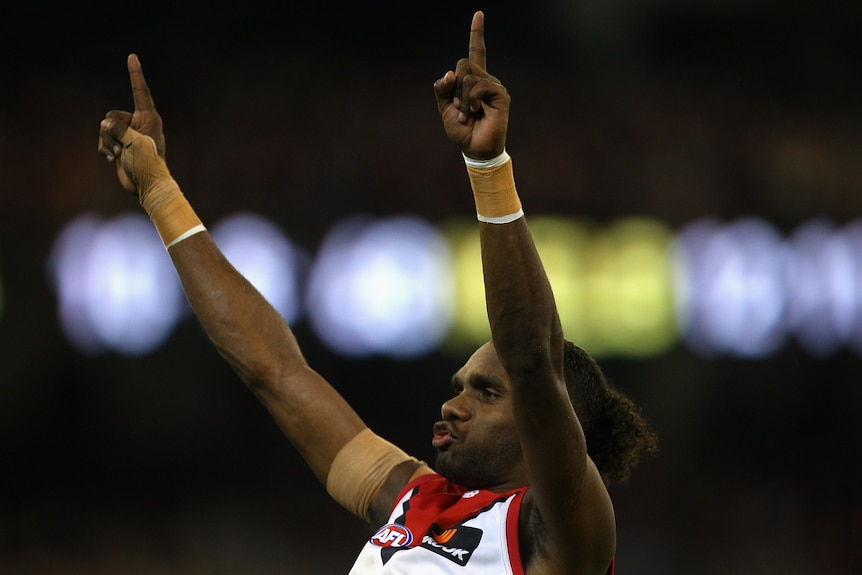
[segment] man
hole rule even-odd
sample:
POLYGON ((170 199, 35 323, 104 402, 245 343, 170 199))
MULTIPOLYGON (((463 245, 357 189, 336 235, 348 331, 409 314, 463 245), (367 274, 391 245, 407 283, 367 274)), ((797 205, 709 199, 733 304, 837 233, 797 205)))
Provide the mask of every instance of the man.
POLYGON ((166 166, 163 127, 135 54, 128 58, 135 112, 110 111, 100 126, 99 152, 115 165, 123 188, 137 194, 165 244, 191 305, 214 345, 266 408, 335 500, 378 530, 366 543, 350 573, 577 574, 603 575, 614 572, 615 519, 606 481, 627 478, 641 451, 655 448, 655 438, 636 407, 610 385, 586 353, 564 339, 550 286, 527 225, 514 183, 511 160, 505 150, 510 98, 505 88, 485 70, 484 15, 477 11, 471 25, 468 56, 433 84, 445 133, 464 155, 476 203, 492 341, 479 348, 452 379, 454 396, 443 405, 432 442, 437 451, 434 470, 373 433, 333 387, 307 364, 290 328, 270 305, 226 260, 183 195, 166 166))

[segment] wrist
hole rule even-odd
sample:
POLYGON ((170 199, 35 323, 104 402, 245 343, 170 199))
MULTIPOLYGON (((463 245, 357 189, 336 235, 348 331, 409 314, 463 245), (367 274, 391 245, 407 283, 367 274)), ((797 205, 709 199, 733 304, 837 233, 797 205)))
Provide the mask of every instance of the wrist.
POLYGON ((152 212, 148 212, 166 248, 170 248, 190 236, 206 230, 201 221, 183 194, 179 192, 168 200, 159 204, 152 212))
POLYGON ((139 184, 138 189, 139 202, 149 216, 152 218, 154 213, 158 212, 163 205, 169 202, 176 197, 182 195, 182 193, 177 182, 168 174, 165 176, 139 184))
POLYGON ((206 230, 201 221, 173 178, 160 179, 145 192, 141 194, 141 203, 156 228, 166 248, 170 248, 190 236, 206 230))
POLYGON ((496 167, 503 164, 511 159, 504 147, 504 149, 501 154, 493 158, 486 160, 480 160, 471 158, 462 152, 462 153, 466 166, 479 169, 487 169, 496 167))
POLYGON ((150 136, 145 136, 129 127, 122 138, 123 150, 120 160, 126 175, 137 191, 140 203, 154 224, 166 248, 170 248, 177 243, 205 229, 199 218, 185 197, 176 181, 172 177, 163 158, 159 156, 155 141, 150 136))
POLYGON ((515 186, 511 157, 504 150, 502 154, 490 160, 475 160, 465 157, 468 174, 473 192, 478 220, 486 223, 501 224, 509 223, 524 216, 522 205, 515 186))

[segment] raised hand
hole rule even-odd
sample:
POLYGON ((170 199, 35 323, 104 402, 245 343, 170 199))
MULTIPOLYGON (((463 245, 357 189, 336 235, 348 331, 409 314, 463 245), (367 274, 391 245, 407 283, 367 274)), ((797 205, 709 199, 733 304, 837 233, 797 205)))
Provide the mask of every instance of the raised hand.
POLYGON ((434 83, 434 91, 446 134, 461 150, 468 157, 481 160, 493 158, 502 153, 505 147, 509 113, 510 97, 506 89, 499 80, 486 72, 486 51, 484 39, 484 14, 480 11, 474 14, 471 26, 468 53, 468 57, 458 60, 454 73, 451 69, 441 78, 434 83))
POLYGON ((166 147, 162 119, 157 111, 150 91, 143 74, 140 62, 136 54, 129 54, 127 62, 135 111, 110 110, 100 125, 98 151, 110 162, 117 162, 118 178, 126 191, 139 194, 143 203, 145 194, 156 182, 170 176, 164 162, 166 147))
POLYGON ((144 135, 153 139, 158 153, 164 159, 166 148, 162 120, 156 109, 152 96, 143 74, 140 62, 136 54, 129 54, 127 64, 130 77, 134 107, 134 113, 120 110, 112 110, 107 113, 105 118, 108 122, 103 121, 103 128, 100 132, 99 151, 110 161, 114 161, 120 154, 122 150, 122 144, 115 135, 122 135, 123 130, 115 125, 130 127, 144 135))

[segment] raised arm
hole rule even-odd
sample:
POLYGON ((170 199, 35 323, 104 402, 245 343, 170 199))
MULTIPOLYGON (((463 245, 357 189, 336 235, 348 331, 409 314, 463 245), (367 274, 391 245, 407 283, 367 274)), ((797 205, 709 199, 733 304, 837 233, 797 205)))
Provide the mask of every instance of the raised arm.
MULTIPOLYGON (((167 168, 162 123, 143 75, 138 58, 133 53, 128 59, 135 112, 111 111, 101 123, 98 150, 108 161, 116 163, 120 182, 126 190, 136 194, 163 239, 193 310, 215 347, 267 409, 279 427, 304 457, 318 479, 329 487, 328 478, 333 461, 345 445, 368 430, 360 417, 328 383, 306 363, 292 331, 280 315, 244 277, 227 261, 194 212, 167 168)), ((362 517, 367 509, 350 509, 362 517)))
POLYGON ((474 193, 478 218, 488 313, 494 347, 512 385, 513 407, 530 486, 524 507, 523 535, 525 527, 542 539, 548 552, 543 554, 552 573, 606 573, 615 549, 614 516, 609 496, 597 470, 587 454, 585 438, 566 389, 563 370, 564 338, 550 285, 526 221, 514 183, 512 163, 505 150, 510 98, 504 86, 486 71, 483 13, 477 12, 472 21, 468 56, 435 83, 435 92, 446 134, 463 152, 474 193))

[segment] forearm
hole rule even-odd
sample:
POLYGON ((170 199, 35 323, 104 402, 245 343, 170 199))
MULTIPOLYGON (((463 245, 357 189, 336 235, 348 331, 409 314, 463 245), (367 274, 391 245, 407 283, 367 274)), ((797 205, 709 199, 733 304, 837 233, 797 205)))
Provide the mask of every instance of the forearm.
POLYGON ((197 318, 218 351, 236 371, 246 384, 257 389, 285 378, 284 372, 307 367, 290 328, 279 314, 251 284, 226 259, 208 234, 201 233, 182 241, 168 250, 187 298, 197 318))
POLYGON ((277 423, 300 452, 333 498, 358 517, 368 521, 379 507, 390 509, 396 494, 420 462, 369 430, 338 393, 308 366, 289 327, 277 312, 226 260, 207 234, 198 234, 170 249, 171 256, 193 309, 216 348, 267 407, 277 423), (390 472, 396 468, 401 471, 390 480, 390 472))
POLYGON ((98 151, 115 165, 120 183, 124 189, 137 195, 142 206, 152 221, 172 259, 186 295, 199 321, 219 352, 267 408, 280 428, 306 459, 316 476, 325 484, 335 455, 365 428, 364 423, 331 385, 308 366, 290 328, 280 315, 265 299, 226 259, 210 236, 171 175, 164 160, 164 139, 161 122, 136 56, 130 54, 128 64, 135 105, 135 114, 112 109, 100 123, 98 151))
POLYGON ((171 175, 163 158, 158 155, 154 140, 129 128, 122 134, 123 150, 117 167, 122 180, 127 179, 138 194, 140 202, 159 234, 173 261, 188 299, 205 330, 219 351, 248 385, 259 388, 284 379, 284 371, 306 367, 289 327, 254 287, 228 262, 205 229, 200 219, 171 175))
POLYGON ((201 325, 218 351, 267 409, 278 426, 302 455, 320 481, 325 484, 332 461, 341 448, 366 426, 361 419, 329 383, 308 366, 290 328, 280 315, 265 299, 227 260, 207 233, 199 233, 173 246, 169 251, 187 297, 201 325))
POLYGON ((562 363, 563 335, 550 284, 524 217, 510 223, 502 224, 479 223, 488 317, 493 341, 503 364, 510 373, 552 368, 562 363))
POLYGON ((582 479, 587 465, 585 440, 566 389, 563 362, 564 340, 551 286, 531 234, 514 185, 514 177, 509 158, 509 167, 490 176, 469 169, 479 221, 483 271, 491 335, 498 358, 506 371, 512 388, 513 406, 531 486, 546 508, 559 508, 561 499, 569 500, 572 487, 582 479), (518 209, 509 215, 504 213, 514 208, 518 209))
MULTIPOLYGON (((551 286, 524 216, 520 215, 507 223, 479 223, 488 315, 495 349, 511 383, 514 414, 530 487, 554 561, 561 571, 572 572, 575 566, 594 561, 606 567, 607 553, 604 544, 612 539, 612 513, 601 478, 587 455, 586 439, 569 396, 564 373, 564 338, 551 286), (586 542, 587 551, 571 543, 578 540, 586 542), (593 540, 600 552, 592 554, 593 540)), ((499 187, 505 194, 509 184, 502 180, 499 187)), ((481 201, 476 210, 482 214, 481 201)))
POLYGON ((561 362, 563 346, 562 332, 551 287, 527 224, 515 186, 511 158, 505 153, 488 164, 467 160, 467 166, 480 223, 480 235, 487 307, 492 337, 501 360, 509 372, 547 368, 561 362))

